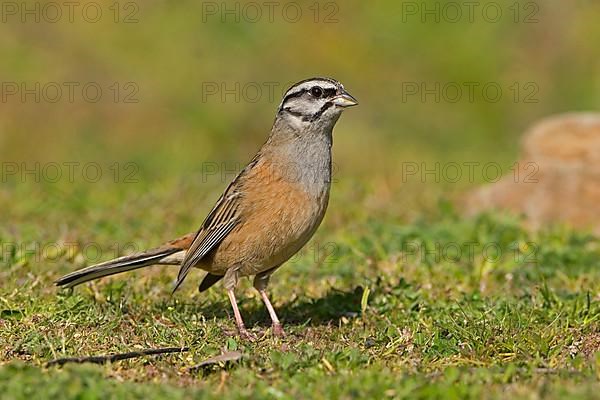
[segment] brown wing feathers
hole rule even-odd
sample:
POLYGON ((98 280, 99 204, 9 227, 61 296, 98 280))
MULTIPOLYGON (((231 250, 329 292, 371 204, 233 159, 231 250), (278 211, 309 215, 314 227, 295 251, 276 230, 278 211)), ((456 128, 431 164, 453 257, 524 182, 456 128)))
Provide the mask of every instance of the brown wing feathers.
POLYGON ((211 212, 203 224, 186 254, 181 266, 173 292, 176 291, 183 281, 192 267, 198 263, 217 245, 223 240, 240 221, 240 217, 238 208, 240 193, 233 192, 232 194, 225 193, 211 212))

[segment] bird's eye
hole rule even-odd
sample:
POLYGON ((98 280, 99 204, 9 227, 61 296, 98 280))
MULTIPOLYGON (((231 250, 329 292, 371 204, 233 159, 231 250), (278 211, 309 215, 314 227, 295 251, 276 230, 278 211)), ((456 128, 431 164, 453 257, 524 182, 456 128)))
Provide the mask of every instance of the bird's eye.
POLYGON ((316 98, 320 98, 323 94, 323 89, 320 87, 316 86, 312 88, 311 89, 310 93, 316 98))

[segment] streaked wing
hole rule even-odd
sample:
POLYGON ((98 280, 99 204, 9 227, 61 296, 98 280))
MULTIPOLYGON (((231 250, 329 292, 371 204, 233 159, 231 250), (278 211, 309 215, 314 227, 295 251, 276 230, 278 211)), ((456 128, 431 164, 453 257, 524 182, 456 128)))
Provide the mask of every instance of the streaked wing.
POLYGON ((239 206, 241 194, 232 188, 233 183, 221 197, 213 209, 209 214, 203 223, 186 254, 180 269, 175 287, 173 292, 180 286, 191 268, 195 265, 223 240, 240 221, 239 206))
POLYGON ((173 292, 175 292, 187 275, 191 267, 195 266, 204 257, 228 235, 241 220, 240 209, 240 205, 242 194, 240 190, 240 183, 248 173, 260 160, 261 153, 259 152, 252 160, 229 185, 214 207, 203 222, 195 237, 182 262, 177 281, 173 292))

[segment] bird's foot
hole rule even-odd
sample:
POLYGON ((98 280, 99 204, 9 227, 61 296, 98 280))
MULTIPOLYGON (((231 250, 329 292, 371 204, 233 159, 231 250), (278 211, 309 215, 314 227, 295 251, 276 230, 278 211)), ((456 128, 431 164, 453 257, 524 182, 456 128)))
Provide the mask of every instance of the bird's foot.
POLYGON ((242 326, 243 327, 238 327, 238 332, 241 339, 246 340, 252 342, 258 340, 258 336, 253 333, 249 331, 244 327, 242 326))
POLYGON ((272 331, 274 336, 281 338, 287 337, 286 336, 285 332, 283 329, 282 325, 279 323, 274 323, 272 326, 272 331))

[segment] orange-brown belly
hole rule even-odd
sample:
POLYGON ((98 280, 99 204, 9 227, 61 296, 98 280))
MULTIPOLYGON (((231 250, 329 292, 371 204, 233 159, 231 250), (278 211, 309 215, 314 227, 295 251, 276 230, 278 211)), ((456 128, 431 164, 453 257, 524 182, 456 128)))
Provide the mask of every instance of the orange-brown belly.
MULTIPOLYGON (((200 268, 215 274, 224 274, 230 268, 237 268, 239 276, 253 275, 280 265, 296 253, 312 236, 324 216, 328 198, 328 189, 319 197, 312 196, 300 189, 298 183, 278 176, 271 168, 255 168, 257 174, 269 174, 266 178, 257 176, 253 177, 264 184, 244 191, 242 214, 242 221, 201 263, 200 268)), ((250 176, 249 183, 254 179, 250 176)))

